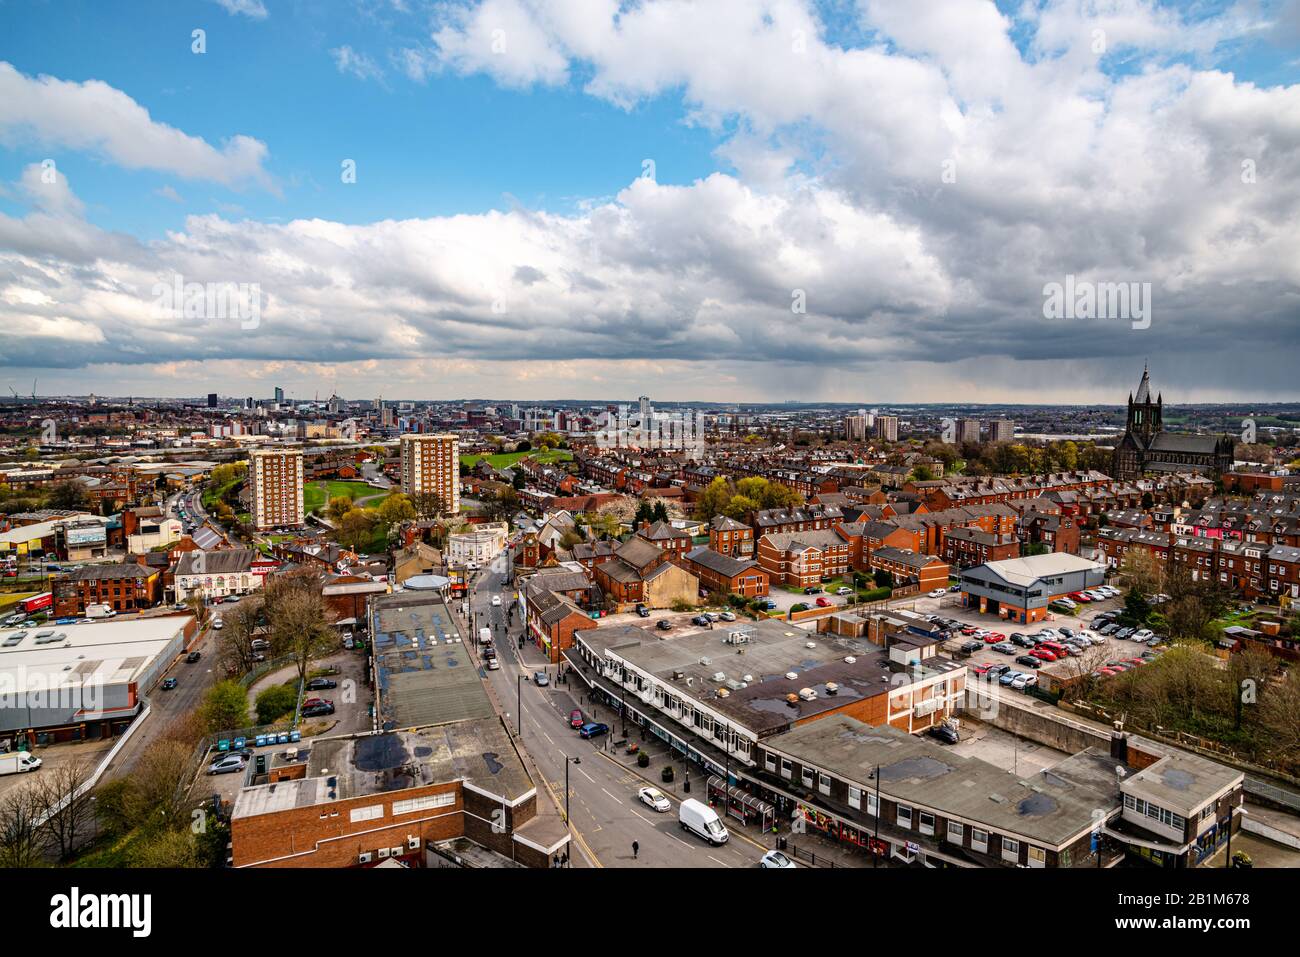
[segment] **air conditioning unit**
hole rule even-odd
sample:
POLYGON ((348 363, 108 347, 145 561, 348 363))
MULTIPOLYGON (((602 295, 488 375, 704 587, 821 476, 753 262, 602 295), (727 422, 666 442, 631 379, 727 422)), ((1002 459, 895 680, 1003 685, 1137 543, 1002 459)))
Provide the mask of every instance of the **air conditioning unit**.
POLYGON ((366 864, 371 862, 372 858, 372 852, 361 852, 358 856, 358 864, 366 864))
POLYGON ((383 860, 389 857, 389 848, 380 848, 377 852, 379 859, 383 860))
POLYGON ((817 646, 815 642, 811 641, 805 643, 805 647, 808 649, 815 649, 817 646))
POLYGON ((790 680, 794 680, 797 679, 798 675, 796 672, 791 671, 786 673, 785 677, 790 680))
POLYGON ((715 682, 720 682, 724 681, 726 676, 724 672, 719 671, 713 674, 712 679, 715 682))
POLYGON ((835 695, 838 691, 838 684, 834 682, 827 682, 825 686, 825 690, 828 695, 835 695))
POLYGON ((811 701, 817 699, 817 693, 811 688, 802 688, 798 694, 800 699, 807 701, 811 701))

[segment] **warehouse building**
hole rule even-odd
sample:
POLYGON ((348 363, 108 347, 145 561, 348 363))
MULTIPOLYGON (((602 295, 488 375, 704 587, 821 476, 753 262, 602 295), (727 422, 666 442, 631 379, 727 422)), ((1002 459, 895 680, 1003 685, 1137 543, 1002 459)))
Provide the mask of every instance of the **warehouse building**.
POLYGON ((1051 601, 1104 583, 1105 565, 1067 553, 1050 553, 982 564, 961 573, 960 586, 962 606, 1020 623, 1045 620, 1051 601))

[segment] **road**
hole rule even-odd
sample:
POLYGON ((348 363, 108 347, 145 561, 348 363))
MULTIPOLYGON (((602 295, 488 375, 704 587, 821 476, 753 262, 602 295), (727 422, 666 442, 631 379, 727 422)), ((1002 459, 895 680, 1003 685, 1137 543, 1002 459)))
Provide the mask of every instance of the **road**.
POLYGON ((767 849, 732 828, 730 842, 715 848, 679 829, 676 803, 667 813, 657 813, 638 801, 637 790, 648 783, 602 752, 608 740, 584 741, 567 725, 570 710, 583 706, 575 699, 580 691, 569 686, 538 688, 530 678, 535 671, 545 669, 553 679, 556 671, 531 644, 521 652, 516 641, 522 630, 517 612, 507 634, 508 608, 513 599, 513 588, 502 591, 507 559, 500 557, 477 579, 471 597, 476 629, 490 622, 501 663, 500 670, 484 672, 508 715, 507 724, 517 728, 518 708, 522 700, 522 742, 561 808, 564 804, 565 756, 581 759, 570 767, 570 802, 574 835, 572 864, 611 867, 754 867, 767 849), (491 606, 492 594, 502 594, 502 606, 491 606), (640 846, 634 861, 631 846, 635 840, 640 846))

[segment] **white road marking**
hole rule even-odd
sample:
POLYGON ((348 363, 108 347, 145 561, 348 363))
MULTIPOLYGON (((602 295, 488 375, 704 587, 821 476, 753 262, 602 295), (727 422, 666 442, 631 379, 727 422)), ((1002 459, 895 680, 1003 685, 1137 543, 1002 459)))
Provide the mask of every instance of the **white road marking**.
POLYGON ((710 855, 706 855, 710 860, 714 861, 724 867, 730 868, 731 866, 720 860, 710 855))
POLYGON ((616 801, 621 804, 623 803, 622 799, 614 795, 606 789, 602 787, 601 790, 616 801))
POLYGON ((593 785, 597 783, 595 780, 580 767, 576 767, 576 770, 584 776, 593 785))

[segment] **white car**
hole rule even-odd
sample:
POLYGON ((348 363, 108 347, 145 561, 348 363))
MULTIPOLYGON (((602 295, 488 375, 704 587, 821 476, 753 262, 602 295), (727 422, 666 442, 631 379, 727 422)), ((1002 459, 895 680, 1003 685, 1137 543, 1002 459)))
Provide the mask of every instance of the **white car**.
POLYGON ((1087 596, 1095 601, 1103 601, 1110 597, 1099 591, 1094 589, 1093 589, 1082 592, 1087 596))
POLYGON ((493 595, 491 601, 491 605, 494 607, 500 607, 502 604, 501 597, 498 595, 493 595))
POLYGON ((671 810, 671 803, 663 793, 654 787, 642 787, 638 792, 639 800, 657 812, 667 812, 671 810))
POLYGON ((946 589, 936 589, 928 592, 928 597, 935 598, 940 598, 946 595, 947 593, 946 589))
POLYGON ((1130 640, 1140 642, 1144 642, 1150 639, 1154 634, 1150 629, 1142 629, 1130 636, 1130 640))
POLYGON ((838 596, 843 596, 852 594, 852 589, 846 586, 841 586, 836 590, 835 594, 838 596))
POLYGON ((794 861, 782 852, 777 850, 771 850, 764 854, 760 863, 760 867, 766 869, 792 869, 797 867, 794 861))

